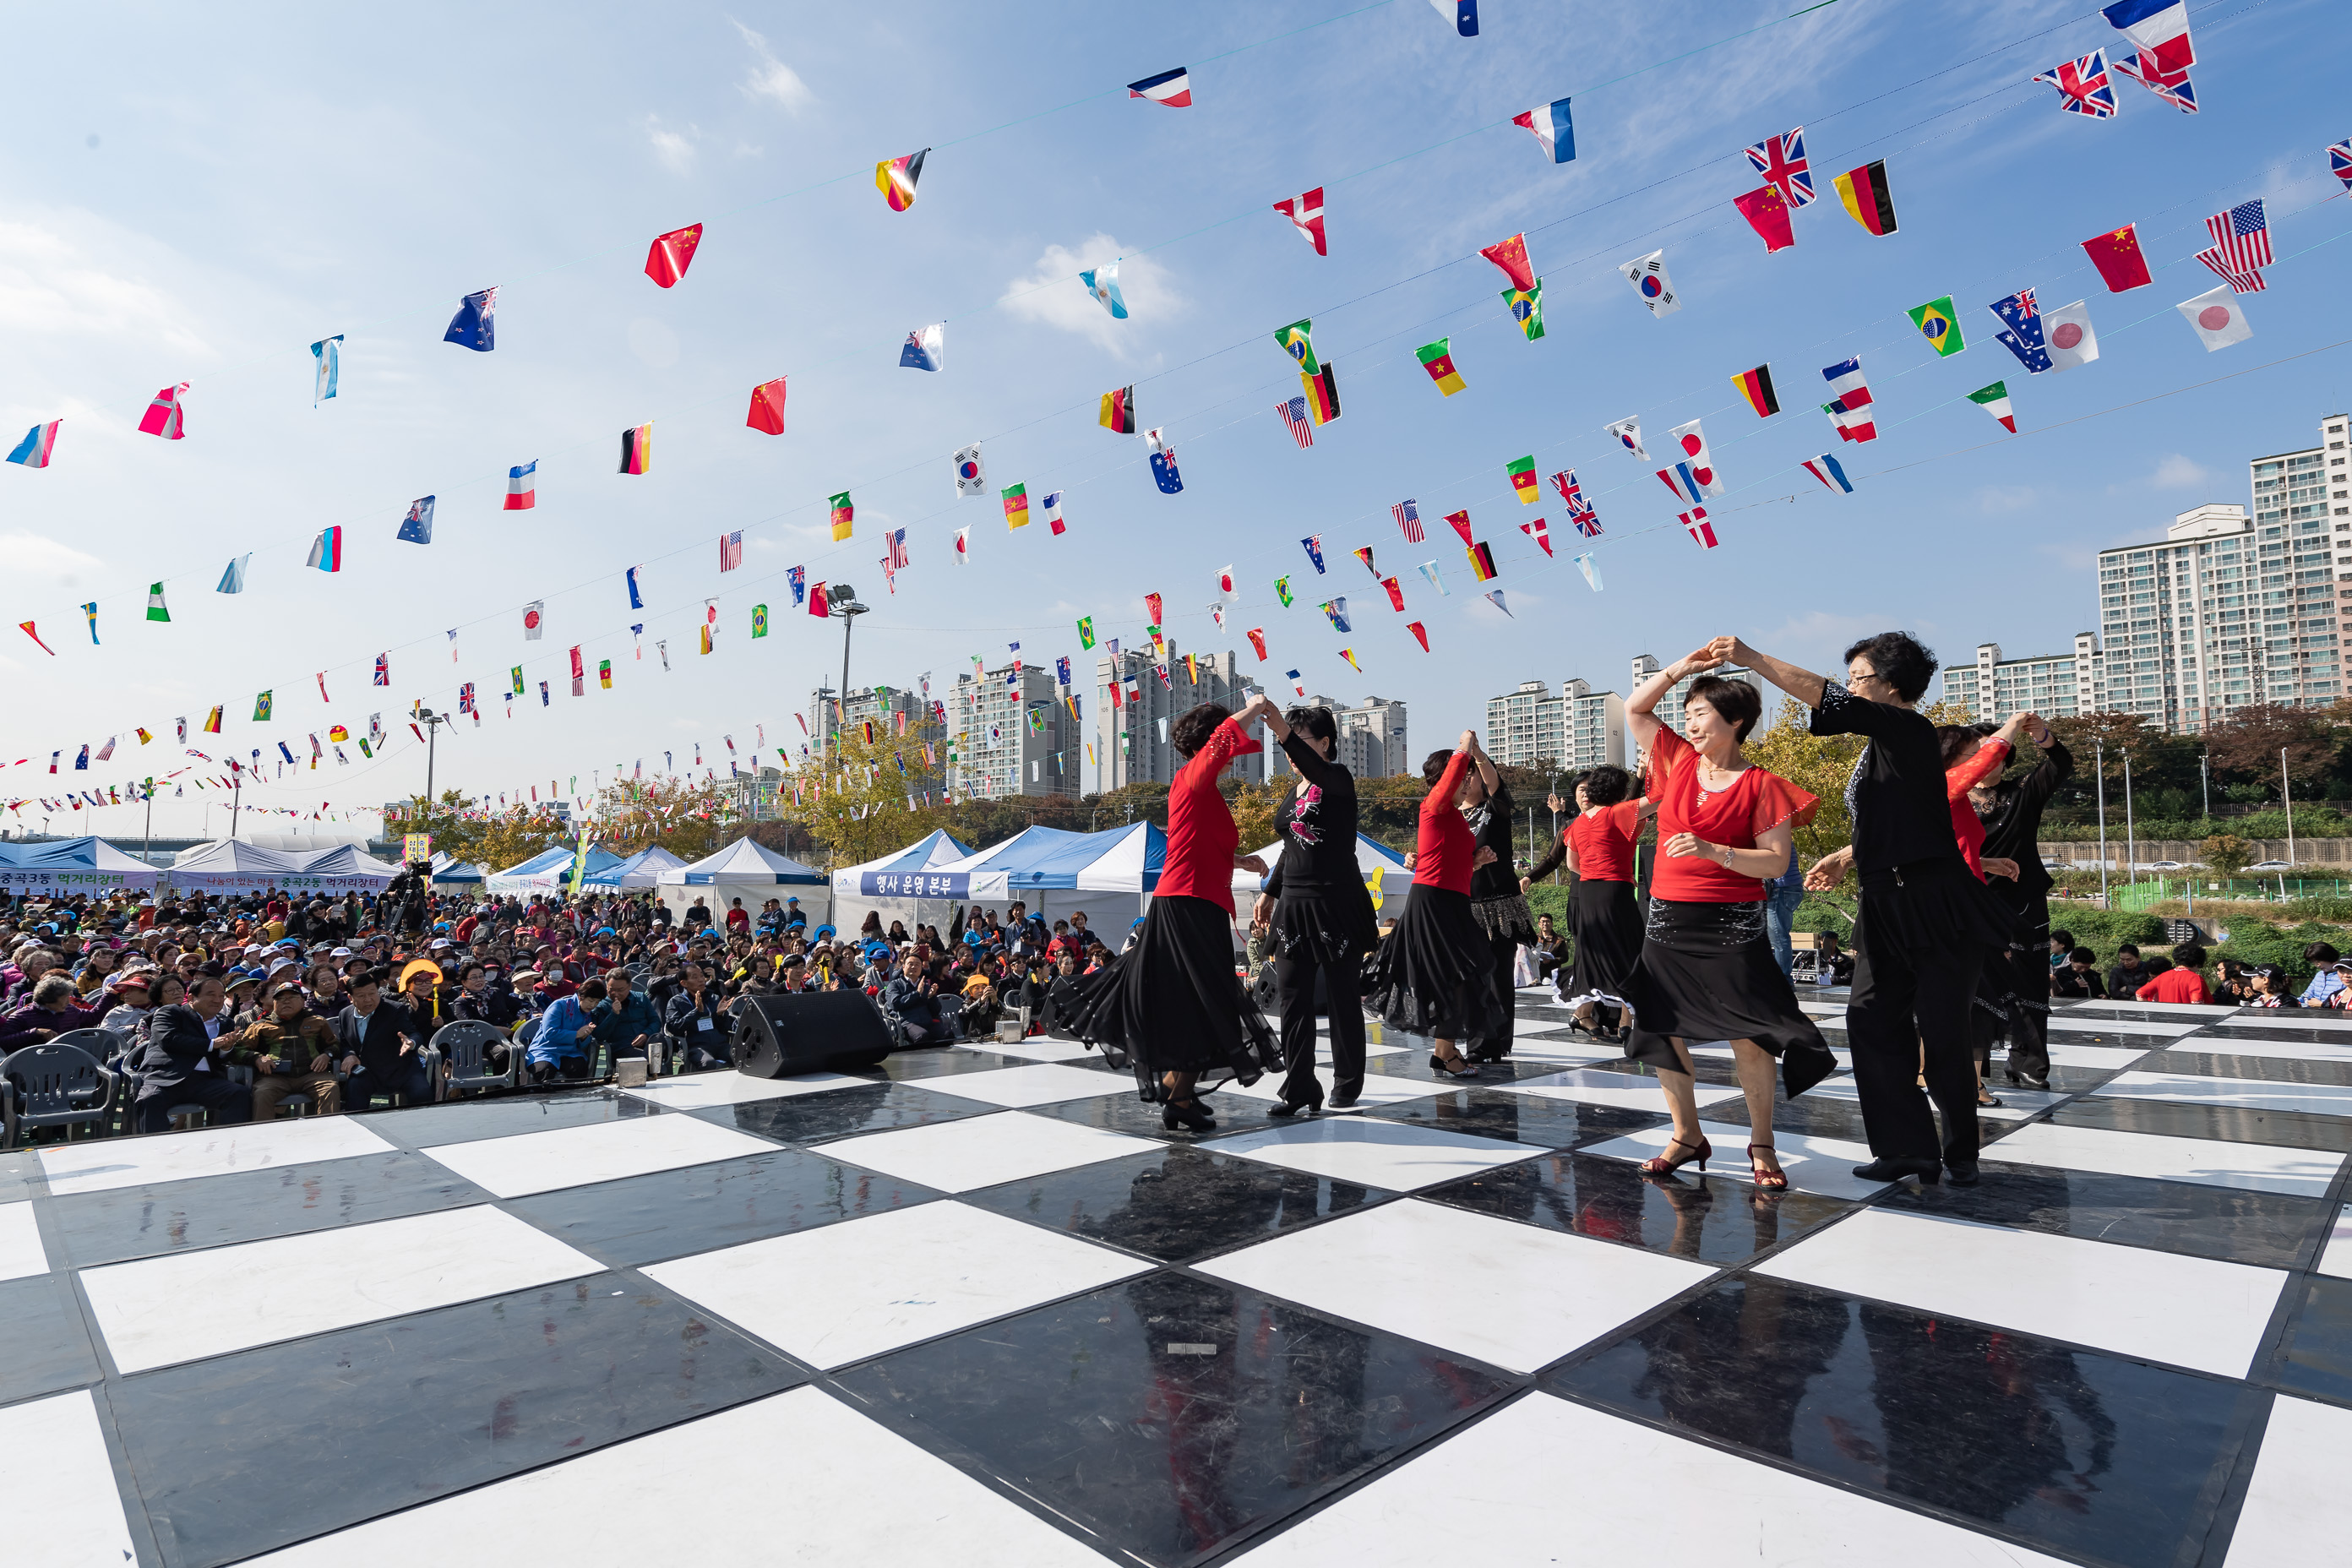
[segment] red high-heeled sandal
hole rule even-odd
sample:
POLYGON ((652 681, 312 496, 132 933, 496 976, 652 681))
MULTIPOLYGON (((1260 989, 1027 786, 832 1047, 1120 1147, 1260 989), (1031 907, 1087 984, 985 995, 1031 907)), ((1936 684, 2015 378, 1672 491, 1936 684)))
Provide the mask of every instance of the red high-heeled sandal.
POLYGON ((1671 1174, 1684 1165, 1696 1161, 1703 1173, 1713 1152, 1709 1142, 1704 1136, 1694 1145, 1676 1137, 1670 1142, 1669 1153, 1675 1147, 1691 1149, 1694 1152, 1678 1160, 1664 1155, 1654 1157, 1642 1163, 1639 1168, 1643 1173, 1657 1175, 1671 1174))
POLYGON ((1777 1151, 1774 1145, 1750 1143, 1746 1147, 1751 1165, 1751 1177, 1756 1186, 1765 1191, 1786 1191, 1789 1185, 1787 1175, 1783 1170, 1764 1171, 1753 1158, 1758 1150, 1775 1152, 1777 1164, 1777 1151))

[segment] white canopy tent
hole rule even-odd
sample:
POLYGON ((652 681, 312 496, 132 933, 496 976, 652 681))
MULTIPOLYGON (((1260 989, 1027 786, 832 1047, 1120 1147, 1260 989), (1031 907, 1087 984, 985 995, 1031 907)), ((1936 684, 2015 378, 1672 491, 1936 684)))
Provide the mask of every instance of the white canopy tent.
MULTIPOLYGON (((1405 868, 1401 854, 1359 832, 1356 847, 1358 869, 1371 894, 1378 916, 1384 921, 1400 917, 1412 884, 1412 872, 1405 868)), ((1263 886, 1263 879, 1244 869, 1234 870, 1233 887, 1238 910, 1244 912, 1247 901, 1254 900, 1263 886)), ((1255 852, 1271 870, 1280 859, 1283 845, 1278 838, 1275 843, 1255 852)))
POLYGON ((1084 910, 1089 924, 1116 951, 1128 926, 1139 917, 1158 882, 1165 855, 1165 832, 1148 822, 1090 834, 1034 826, 971 857, 940 865, 922 875, 926 898, 944 899, 950 921, 954 906, 978 904, 1002 915, 1015 899, 1049 922, 1084 910))
POLYGON ((224 839, 183 850, 165 877, 172 887, 211 893, 281 892, 309 896, 340 897, 351 891, 382 892, 400 869, 374 859, 350 844, 302 851, 267 848, 241 839, 224 839))
POLYGON ((761 845, 747 837, 695 863, 671 867, 656 876, 658 897, 675 914, 683 915, 698 898, 703 900, 714 924, 722 924, 731 900, 741 898, 746 912, 755 919, 767 898, 798 897, 813 925, 830 922, 833 900, 825 874, 761 845))
POLYGON ((12 894, 49 897, 79 894, 103 896, 126 889, 152 889, 158 883, 158 868, 95 837, 26 843, 0 844, 0 888, 12 894))
POLYGON ((945 927, 945 891, 929 892, 929 872, 969 857, 973 852, 942 829, 936 830, 912 845, 868 861, 835 869, 831 875, 832 909, 854 932, 869 911, 879 914, 886 925, 895 919, 910 927, 926 919, 945 927))

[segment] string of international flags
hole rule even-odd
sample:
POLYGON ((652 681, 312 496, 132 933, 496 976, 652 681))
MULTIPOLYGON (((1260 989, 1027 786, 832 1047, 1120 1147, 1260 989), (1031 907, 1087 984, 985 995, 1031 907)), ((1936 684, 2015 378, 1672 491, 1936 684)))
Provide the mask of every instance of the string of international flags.
MULTIPOLYGON (((2264 288, 2260 269, 2271 262, 2266 216, 2258 199, 2208 220, 2214 246, 2198 256, 2225 284, 2177 307, 2210 351, 2243 340, 2252 332, 2232 297, 2264 288)), ((2001 342, 2029 375, 2074 367, 2098 357, 2084 302, 2042 312, 2028 288, 1992 303, 2001 342)), ((2139 50, 2127 75, 2191 113, 2186 7, 2125 1, 2105 12, 2139 50)), ((1814 199, 1801 127, 1747 150, 1765 184, 1734 202, 1773 251, 1794 242, 1787 215, 1814 199)), ((1335 369, 1313 353, 1310 320, 1275 334, 1300 369, 1302 395, 1276 406, 1298 447, 1312 446, 1312 430, 1340 416, 1335 369)), ((1703 501, 1721 491, 1698 420, 1668 432, 1675 448, 1656 476, 1688 510, 1680 519, 1704 546, 1717 543, 1703 501)), ((1520 235, 1481 251, 1507 275, 1506 307, 1530 343, 1542 338, 1541 288, 1520 235)), ((1132 386, 1102 395, 1099 424, 1119 434, 1144 437, 1157 488, 1171 495, 1182 490, 1173 447, 1161 428, 1140 429, 1132 386)), ((1822 406, 1844 443, 1874 439, 1870 392, 1856 359, 1822 370, 1832 398, 1822 406)), ((1885 164, 1877 160, 1834 178, 1847 213, 1876 237, 1898 231, 1885 164)), ((2083 245, 2113 293, 2151 282, 2132 225, 2083 245)), ((704 232, 698 224, 656 237, 646 258, 646 273, 665 289, 685 279, 704 232)), ((497 289, 465 295, 444 340, 476 352, 494 352, 497 289)), ((1575 157, 1570 100, 1562 99, 1515 117, 1559 163, 1575 157)), ((1680 308, 1660 250, 1621 267, 1655 317, 1680 308)), ((911 209, 928 149, 877 164, 875 184, 894 212, 911 209)), ((1942 358, 1967 347, 1949 296, 1914 309, 1913 321, 1942 358)), ((185 382, 159 390, 139 424, 141 432, 176 441, 186 437, 185 382)), ((1321 188, 1274 205, 1321 254, 1328 254, 1321 188)), ((746 425, 772 436, 784 433, 785 378, 754 387, 746 425)), ((1190 78, 1181 69, 1130 84, 1130 96, 1173 108, 1191 107, 1190 78)), ((1444 337, 1415 353, 1443 397, 1466 389, 1444 337)), ((943 322, 910 332, 900 363, 930 372, 943 367, 943 322)), ((1580 534, 1597 538, 1601 527, 1571 468, 1551 476, 1580 534)), ((313 343, 315 403, 339 395, 341 336, 313 343)), ((1732 377, 1759 418, 1780 412, 1769 363, 1732 377)), ((1117 321, 1129 317, 1113 263, 1081 275, 1084 286, 1117 321)), ((49 465, 61 420, 32 429, 8 459, 31 468, 49 465)), ((957 495, 983 495, 988 488, 978 443, 955 453, 957 495)), ((1473 537, 1466 510, 1451 514, 1477 582, 1494 578, 1492 548, 1473 537)), ((623 432, 619 472, 650 471, 651 423, 623 432)), ((434 496, 412 502, 396 537, 423 546, 432 543, 434 496)), ((306 564, 331 574, 342 568, 342 529, 331 527, 314 541, 306 564)), ((826 584, 792 569, 793 605, 824 616, 826 584)), ((1009 530, 1026 526, 1032 510, 1025 480, 999 492, 1009 530)), ((1532 454, 1507 465, 1511 486, 1523 503, 1540 500, 1532 454)), ((532 507, 536 460, 511 470, 507 509, 532 507)), ((2096 90, 2071 94, 2062 79, 2063 109, 2101 119, 2114 115, 2111 91, 2099 113, 2096 90)), ((1968 395, 2014 431, 2004 381, 1968 395)), ((1825 487, 1853 489, 1833 452, 1803 463, 1825 487)), ((835 540, 849 539, 854 510, 847 490, 830 499, 835 540)), ((908 566, 905 529, 886 535, 885 576, 908 566)), ((2329 149, 2332 173, 2352 188, 2352 138, 2329 149)), ((1646 458, 1637 418, 1608 426, 1633 455, 1646 458)), ((1381 578, 1368 547, 1357 552, 1400 613, 1404 607, 1397 577, 1381 578)), ((1060 491, 1045 493, 1038 509, 1055 535, 1065 531, 1060 491)), ((229 563, 217 591, 242 593, 248 553, 229 563)), ((720 539, 720 572, 741 565, 740 530, 720 539)), ((1552 552, 1543 519, 1519 526, 1548 557, 1552 552)), ((1337 629, 1349 630, 1343 595, 1323 606, 1337 629)), ((160 583, 151 587, 149 620, 168 620, 160 583)), ((710 601, 699 641, 709 653, 717 610, 710 601)), ((1420 569, 1435 592, 1447 592, 1433 560, 1420 569)), ((1317 535, 1303 542, 1318 574, 1324 570, 1317 535)), ((628 574, 632 608, 643 608, 636 567, 628 574)), ((765 605, 752 609, 753 637, 766 635, 765 605)), ((1396 508, 1415 517, 1407 540, 1419 543, 1417 502, 1396 508)), ((574 694, 582 689, 581 650, 572 648, 574 694)), ((1596 591, 1599 576, 1587 554, 1576 559, 1596 591)), ((956 532, 956 556, 968 560, 968 527, 956 532)), ((44 651, 55 655, 30 620, 21 626, 44 651)), ((97 641, 96 603, 82 605, 97 641)), ((461 688, 460 711, 472 707, 470 682, 461 688)), ((1260 629, 1249 633, 1261 659, 1266 658, 1260 629)), ((1290 602, 1286 577, 1276 584, 1286 608, 1290 602)), ((1507 614, 1501 589, 1486 595, 1507 614)), ((1424 626, 1408 626, 1425 650, 1424 626)), ((380 656, 377 684, 390 684, 380 656)), ((2077 83, 2102 73, 2077 68, 2077 83)), ((1474 13, 1461 36, 1476 36, 1474 13)), ((599 671, 609 689, 610 660, 599 671)))

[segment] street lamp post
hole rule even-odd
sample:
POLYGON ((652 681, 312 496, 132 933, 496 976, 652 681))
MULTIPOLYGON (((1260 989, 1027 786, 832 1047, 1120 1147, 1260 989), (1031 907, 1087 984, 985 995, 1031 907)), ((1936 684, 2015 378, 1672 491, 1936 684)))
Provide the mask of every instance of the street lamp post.
POLYGON ((855 587, 846 584, 830 585, 828 591, 829 615, 844 622, 844 650, 839 703, 840 707, 836 733, 837 739, 845 728, 851 637, 855 616, 870 612, 871 607, 856 600, 855 587))
POLYGON ((424 800, 426 813, 430 815, 434 801, 433 786, 438 727, 454 722, 450 717, 429 709, 418 708, 415 717, 425 728, 428 745, 428 768, 424 800))

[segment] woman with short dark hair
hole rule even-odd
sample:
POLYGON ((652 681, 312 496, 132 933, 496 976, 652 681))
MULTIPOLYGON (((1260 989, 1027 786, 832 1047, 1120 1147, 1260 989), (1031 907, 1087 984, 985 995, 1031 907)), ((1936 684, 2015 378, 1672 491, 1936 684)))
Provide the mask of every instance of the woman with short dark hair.
POLYGON ((1412 886, 1405 912, 1381 944, 1366 977, 1366 1005, 1402 1032, 1433 1037, 1432 1069, 1443 1079, 1475 1077, 1482 1069, 1458 1051, 1454 1043, 1490 1028, 1493 1012, 1512 1003, 1496 994, 1491 955, 1470 903, 1474 870, 1495 858, 1493 848, 1479 845, 1465 816, 1471 770, 1492 776, 1495 765, 1480 748, 1475 731, 1465 731, 1455 752, 1433 752, 1423 764, 1423 778, 1431 786, 1419 809, 1412 886))
MULTIPOLYGON (((1595 1038, 1622 1043, 1623 985, 1641 952, 1643 923, 1635 894, 1635 847, 1643 819, 1655 813, 1656 805, 1643 795, 1629 799, 1633 781, 1624 768, 1604 763, 1589 771, 1574 786, 1575 816, 1547 856, 1521 883, 1524 890, 1564 864, 1575 879, 1570 893, 1570 960, 1558 975, 1558 994, 1572 1010, 1572 1027, 1595 1038), (1598 1015, 1603 1006, 1612 1010, 1612 1023, 1602 1026, 1598 1015)), ((1547 803, 1557 813, 1565 805, 1554 795, 1547 803)))
POLYGON ((1262 750, 1243 726, 1277 711, 1262 693, 1234 715, 1218 703, 1201 704, 1175 719, 1170 742, 1187 761, 1170 786, 1166 843, 1160 876, 1134 944, 1114 963, 1080 981, 1070 1023, 1074 1036, 1102 1047, 1114 1065, 1133 1065, 1142 1100, 1161 1102, 1166 1130, 1213 1131, 1215 1120, 1200 1103, 1196 1086, 1202 1074, 1224 1068, 1246 1086, 1280 1060, 1273 1036, 1234 972, 1233 873, 1241 868, 1264 876, 1267 868, 1256 855, 1238 855, 1238 831, 1216 782, 1233 758, 1262 750))
MULTIPOLYGON (((1911 1174, 1930 1184, 1948 1173, 1958 1185, 1979 1181, 1976 1076, 1970 1019, 1974 994, 1988 955, 2006 950, 2011 919, 1996 897, 1969 871, 1955 833, 1941 750, 1933 723, 1915 710, 1937 668, 1933 655, 1906 633, 1887 632, 1852 644, 1843 684, 1756 651, 1737 637, 1717 637, 1710 651, 1746 665, 1812 710, 1811 732, 1867 737, 1845 792, 1853 822, 1851 859, 1862 880, 1853 939, 1857 953, 1847 1017, 1856 1088, 1873 1160, 1854 1171, 1863 1179, 1888 1183, 1911 1174), (1943 1121, 1940 1152, 1936 1121, 1917 1089, 1923 1056, 1927 1088, 1943 1121)), ((1825 892, 1843 878, 1843 859, 1832 856, 1808 873, 1807 888, 1825 892)))

